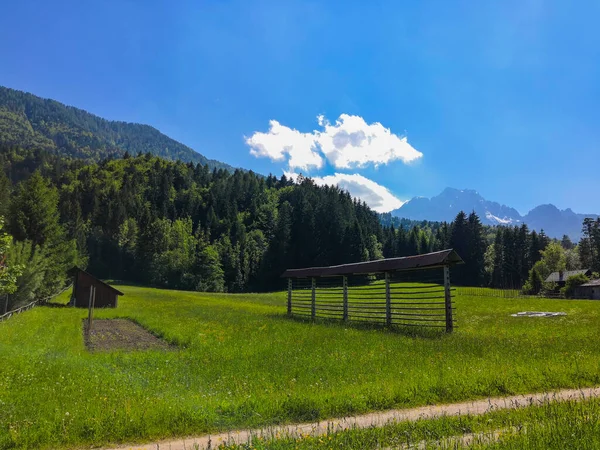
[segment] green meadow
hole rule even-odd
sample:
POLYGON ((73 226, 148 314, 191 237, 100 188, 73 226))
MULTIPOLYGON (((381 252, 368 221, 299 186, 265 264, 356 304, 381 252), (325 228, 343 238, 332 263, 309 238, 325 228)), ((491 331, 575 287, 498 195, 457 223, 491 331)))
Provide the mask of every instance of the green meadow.
MULTIPOLYGON (((82 326, 87 310, 58 307, 39 307, 0 323, 0 449, 25 448, 66 448, 146 441, 240 428, 315 420, 379 410, 600 384, 600 302, 486 298, 462 295, 459 288, 456 299, 457 330, 452 334, 371 328, 324 322, 311 323, 285 318, 285 293, 228 295, 183 292, 117 285, 125 294, 116 310, 97 310, 95 318, 129 318, 173 345, 167 350, 89 352, 84 345, 82 326), (510 314, 528 310, 567 312, 567 316, 548 318, 514 318, 510 314)), ((66 302, 69 294, 65 292, 56 302, 66 302)))

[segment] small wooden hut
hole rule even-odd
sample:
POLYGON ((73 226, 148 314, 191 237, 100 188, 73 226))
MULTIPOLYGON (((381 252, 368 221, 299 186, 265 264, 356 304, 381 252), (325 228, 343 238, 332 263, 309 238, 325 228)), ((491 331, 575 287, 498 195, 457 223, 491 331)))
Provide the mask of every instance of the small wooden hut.
POLYGON ((118 297, 125 295, 120 291, 78 267, 74 267, 69 273, 73 276, 74 280, 73 285, 73 290, 70 305, 77 307, 88 307, 90 298, 90 290, 92 285, 96 288, 94 307, 96 308, 117 307, 118 297))
POLYGON ((575 298, 581 299, 585 299, 600 300, 600 279, 595 279, 597 280, 592 280, 575 288, 575 298))

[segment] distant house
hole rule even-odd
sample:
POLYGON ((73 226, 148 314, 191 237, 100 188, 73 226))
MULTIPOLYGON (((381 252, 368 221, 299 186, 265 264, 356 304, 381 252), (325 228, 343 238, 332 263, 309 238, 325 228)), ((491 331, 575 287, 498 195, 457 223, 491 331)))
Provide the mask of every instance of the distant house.
POLYGON ((96 289, 94 308, 112 307, 113 308, 117 307, 118 295, 125 295, 113 287, 78 267, 75 267, 68 272, 74 278, 72 295, 70 305, 77 307, 88 307, 90 298, 90 289, 93 285, 96 289))
POLYGON ((554 272, 547 277, 546 282, 553 282, 558 284, 558 287, 563 287, 565 284, 568 278, 578 275, 582 274, 588 277, 592 275, 591 269, 582 269, 580 270, 566 271, 562 271, 554 272))
POLYGON ((575 298, 584 299, 591 299, 600 300, 600 279, 595 279, 597 280, 592 280, 575 288, 575 298))

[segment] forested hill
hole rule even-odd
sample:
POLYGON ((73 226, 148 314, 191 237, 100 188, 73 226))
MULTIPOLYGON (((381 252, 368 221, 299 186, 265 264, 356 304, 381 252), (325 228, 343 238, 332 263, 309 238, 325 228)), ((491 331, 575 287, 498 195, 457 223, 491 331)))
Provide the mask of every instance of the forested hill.
POLYGON ((188 147, 170 138, 151 126, 133 123, 106 120, 80 109, 62 104, 53 100, 40 98, 32 94, 0 86, 0 144, 52 151, 64 156, 96 161, 113 156, 120 156, 127 152, 135 156, 140 152, 153 154, 167 159, 206 164, 211 168, 234 170, 230 165, 214 160, 210 160, 188 147))

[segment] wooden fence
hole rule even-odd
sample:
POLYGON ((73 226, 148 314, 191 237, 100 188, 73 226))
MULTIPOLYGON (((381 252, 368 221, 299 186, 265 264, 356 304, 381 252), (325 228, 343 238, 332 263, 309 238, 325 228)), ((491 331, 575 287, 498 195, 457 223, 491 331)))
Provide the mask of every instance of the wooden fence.
POLYGON ((465 296, 487 297, 502 298, 514 298, 527 297, 523 293, 522 288, 495 288, 483 287, 461 286, 457 288, 458 295, 465 296))
POLYGON ((70 285, 65 288, 56 294, 47 297, 42 299, 35 300, 23 306, 11 311, 7 312, 0 316, 0 322, 7 320, 13 316, 25 311, 31 309, 37 305, 45 303, 64 292, 72 287, 72 285, 70 285))
POLYGON ((388 326, 444 328, 446 332, 453 332, 454 324, 452 295, 454 291, 450 285, 450 273, 449 266, 413 271, 388 272, 371 275, 351 275, 323 277, 288 278, 287 315, 314 319, 318 318, 344 321, 374 323, 388 326))

